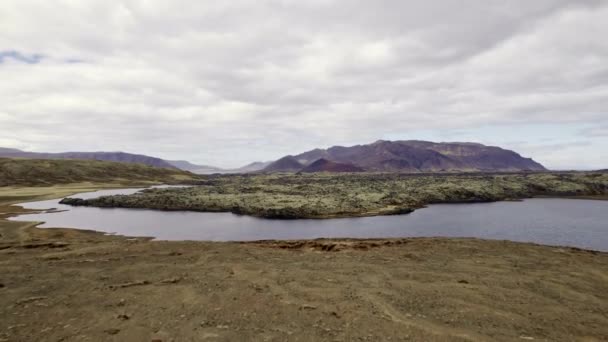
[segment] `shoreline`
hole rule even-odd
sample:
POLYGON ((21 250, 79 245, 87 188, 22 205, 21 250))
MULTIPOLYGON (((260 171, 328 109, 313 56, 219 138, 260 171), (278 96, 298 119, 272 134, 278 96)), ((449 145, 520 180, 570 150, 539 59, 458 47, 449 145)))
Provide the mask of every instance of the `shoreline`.
POLYGON ((576 173, 540 173, 533 174, 471 175, 467 174, 449 175, 426 175, 415 177, 397 174, 351 174, 345 175, 323 174, 294 174, 235 176, 219 176, 211 178, 195 187, 176 189, 153 189, 134 194, 84 199, 69 197, 62 200, 62 204, 77 206, 152 209, 168 211, 224 212, 270 219, 320 219, 362 217, 406 214, 431 204, 458 203, 471 203, 509 201, 538 197, 577 198, 608 199, 608 174, 576 173))
POLYGON ((528 339, 560 341, 587 340, 606 340, 608 332, 608 253, 584 249, 495 240, 454 238, 267 240, 242 242, 164 241, 108 235, 98 232, 74 229, 36 228, 36 223, 7 221, 4 213, 0 218, 0 341, 63 340, 151 341, 212 340, 225 341, 246 340, 314 341, 391 340, 460 341, 514 340, 528 339))
MULTIPOLYGON (((473 239, 481 241, 507 241, 513 243, 529 244, 549 248, 562 248, 587 251, 597 253, 608 253, 607 251, 566 245, 556 245, 531 242, 470 237, 437 237, 433 236, 423 237, 383 238, 329 238, 325 237, 310 239, 276 239, 213 241, 209 240, 158 240, 154 237, 148 236, 139 236, 123 235, 99 231, 94 229, 57 227, 41 228, 37 226, 46 223, 42 221, 13 221, 8 219, 16 216, 46 212, 50 209, 27 209, 19 205, 27 202, 19 202, 0 205, 0 229, 5 229, 7 224, 13 224, 20 227, 11 233, 19 236, 36 240, 48 238, 50 235, 71 237, 76 236, 84 236, 89 240, 97 238, 102 241, 109 239, 128 240, 137 240, 155 242, 164 242, 217 243, 240 244, 257 244, 266 243, 270 244, 283 243, 302 243, 318 241, 332 241, 336 242, 353 241, 389 241, 397 239, 455 239, 473 239), (2 208, 18 208, 15 212, 3 212, 2 208)), ((85 192, 109 189, 119 189, 143 186, 142 190, 153 185, 131 184, 98 184, 91 187, 86 187, 85 192)), ((536 198, 551 199, 569 199, 604 200, 608 198, 588 198, 588 196, 536 196, 531 198, 515 199, 506 199, 502 201, 481 202, 488 203, 518 201, 518 202, 536 198)), ((73 185, 68 184, 65 189, 60 190, 61 195, 54 196, 47 194, 32 198, 28 202, 33 202, 43 200, 56 199, 76 193, 83 193, 81 191, 65 194, 64 190, 73 191, 73 185)), ((306 218, 306 220, 316 220, 386 216, 382 214, 378 215, 318 218, 306 218)), ((419 208, 420 210, 432 205, 443 204, 466 204, 471 202, 453 202, 449 203, 433 203, 419 208)), ((6 247, 6 241, 0 235, 0 243, 6 247)), ((273 218, 265 218, 263 219, 276 220, 273 218)), ((235 215, 244 215, 240 214, 231 213, 235 215)), ((148 210, 158 210, 156 209, 144 209, 148 210)))

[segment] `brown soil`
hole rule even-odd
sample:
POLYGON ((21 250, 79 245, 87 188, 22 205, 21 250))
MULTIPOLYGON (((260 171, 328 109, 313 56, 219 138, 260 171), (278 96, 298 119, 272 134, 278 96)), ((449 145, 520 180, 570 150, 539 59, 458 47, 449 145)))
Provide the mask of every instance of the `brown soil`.
POLYGON ((343 240, 243 243, 159 242, 102 237, 98 234, 65 230, 49 230, 50 234, 36 234, 39 240, 5 244, 0 249, 0 341, 322 341, 383 340, 448 341, 533 340, 568 341, 604 341, 608 339, 608 255, 604 253, 505 242, 462 239, 343 240))
MULTIPOLYGON (((64 229, 38 229, 27 223, 0 221, 0 341, 408 341, 608 341, 608 253, 498 241, 467 239, 329 240, 241 243, 163 242, 107 236, 92 232, 64 229)), ((17 209, 0 206, 0 214, 17 209)))

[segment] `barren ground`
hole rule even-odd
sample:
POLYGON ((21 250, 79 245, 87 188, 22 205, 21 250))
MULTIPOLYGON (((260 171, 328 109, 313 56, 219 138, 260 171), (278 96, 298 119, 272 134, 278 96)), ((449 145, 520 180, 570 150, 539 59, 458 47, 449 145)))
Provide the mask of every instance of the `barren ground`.
MULTIPOLYGON (((62 229, 37 229, 31 224, 1 220, 10 214, 2 214, 0 221, 0 341, 399 341, 403 340, 426 341, 608 341, 608 253, 507 242, 460 239, 332 240, 243 243, 162 242, 104 236, 93 232, 62 229)), ((18 210, 5 204, 16 201, 0 191, 5 206, 0 206, 0 214, 18 210)), ((27 190, 31 198, 41 198, 43 191, 27 190)), ((75 191, 61 190, 62 196, 75 191)))

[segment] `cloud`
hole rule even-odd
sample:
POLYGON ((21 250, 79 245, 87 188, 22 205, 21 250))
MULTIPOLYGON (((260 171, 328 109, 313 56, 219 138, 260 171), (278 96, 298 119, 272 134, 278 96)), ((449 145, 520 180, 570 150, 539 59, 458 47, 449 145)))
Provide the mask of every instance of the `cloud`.
MULTIPOLYGON (((390 136, 415 138, 430 129, 446 135, 463 130, 481 134, 475 127, 526 127, 551 123, 561 125, 608 125, 608 43, 604 38, 608 33, 608 5, 602 1, 455 1, 290 1, 286 0, 209 2, 89 1, 85 2, 9 0, 0 3, 0 44, 11 56, 0 54, 0 124, 5 142, 14 147, 42 150, 124 150, 233 167, 256 159, 265 160, 311 148, 340 144, 363 143, 390 136)), ((523 129, 513 129, 507 138, 542 145, 531 136, 519 134, 523 129)), ((598 135, 590 140, 593 148, 608 148, 598 135)), ((562 164, 579 162, 565 150, 562 164)))
POLYGON ((603 124, 605 125, 599 125, 587 128, 581 131, 582 136, 593 137, 608 138, 608 124, 603 124))

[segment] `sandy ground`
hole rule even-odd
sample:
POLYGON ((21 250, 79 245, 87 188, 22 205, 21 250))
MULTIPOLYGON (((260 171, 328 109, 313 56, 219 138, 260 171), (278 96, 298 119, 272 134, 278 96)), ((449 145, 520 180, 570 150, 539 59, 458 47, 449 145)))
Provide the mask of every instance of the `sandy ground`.
MULTIPOLYGON (((104 236, 93 232, 58 229, 36 229, 30 223, 0 221, 0 341, 408 341, 608 341, 608 253, 498 241, 463 239, 336 240, 244 243, 160 242, 104 236)), ((15 211, 15 207, 0 206, 0 213, 15 211)))

